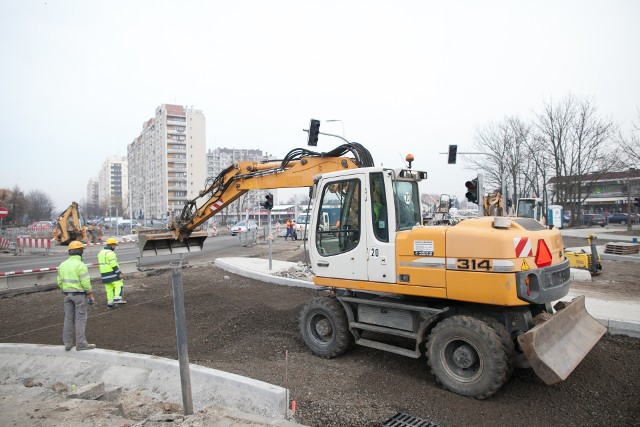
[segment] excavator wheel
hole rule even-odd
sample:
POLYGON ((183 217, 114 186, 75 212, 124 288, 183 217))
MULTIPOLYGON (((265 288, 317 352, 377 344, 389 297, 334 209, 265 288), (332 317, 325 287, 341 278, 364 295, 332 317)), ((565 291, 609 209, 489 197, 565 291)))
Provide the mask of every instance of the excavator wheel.
POLYGON ((307 346, 315 355, 326 358, 334 358, 344 353, 352 346, 353 340, 353 336, 349 330, 347 315, 339 301, 334 298, 328 297, 321 297, 312 300, 304 306, 301 312, 299 321, 301 334, 307 346))
POLYGON ((508 368, 507 375, 507 381, 511 376, 515 369, 515 364, 516 352, 515 343, 508 332, 505 326, 496 319, 488 315, 482 314, 474 314, 473 316, 488 324, 496 333, 500 338, 506 352, 508 368))
POLYGON ((478 399, 484 399, 494 394, 507 381, 509 366, 507 352, 500 337, 493 328, 481 320, 472 316, 458 315, 446 319, 437 324, 430 333, 427 343, 427 351, 428 361, 432 372, 436 378, 446 389, 461 395, 478 399))

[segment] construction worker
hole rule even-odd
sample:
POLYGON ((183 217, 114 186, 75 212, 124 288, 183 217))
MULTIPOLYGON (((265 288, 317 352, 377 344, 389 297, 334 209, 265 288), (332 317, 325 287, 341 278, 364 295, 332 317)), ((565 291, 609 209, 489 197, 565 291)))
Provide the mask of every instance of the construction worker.
POLYGON ((287 240, 287 237, 291 237, 293 241, 292 226, 292 224, 290 219, 287 219, 285 226, 286 228, 286 233, 284 239, 287 240))
POLYGON ((63 341, 66 351, 70 351, 74 344, 74 336, 77 351, 95 349, 95 344, 89 344, 86 339, 85 330, 87 319, 87 306, 85 302, 92 306, 94 300, 90 278, 87 267, 82 260, 84 245, 78 241, 72 241, 68 247, 69 258, 61 263, 58 268, 57 284, 64 295, 64 312, 63 341))
POLYGON ((112 310, 116 304, 127 304, 122 296, 122 292, 124 276, 120 269, 115 251, 117 244, 116 238, 109 238, 106 242, 106 246, 99 252, 98 257, 99 268, 101 275, 102 282, 105 287, 107 299, 107 307, 112 310))

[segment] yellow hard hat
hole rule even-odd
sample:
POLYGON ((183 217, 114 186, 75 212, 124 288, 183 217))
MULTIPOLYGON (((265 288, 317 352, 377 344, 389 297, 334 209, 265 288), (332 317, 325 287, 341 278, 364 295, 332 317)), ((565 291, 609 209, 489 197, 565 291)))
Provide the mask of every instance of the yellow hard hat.
POLYGON ((69 244, 68 248, 68 252, 69 251, 77 249, 84 249, 84 244, 79 241, 73 241, 69 244))
POLYGON ((117 245, 117 242, 115 238, 108 238, 106 242, 107 245, 117 245))

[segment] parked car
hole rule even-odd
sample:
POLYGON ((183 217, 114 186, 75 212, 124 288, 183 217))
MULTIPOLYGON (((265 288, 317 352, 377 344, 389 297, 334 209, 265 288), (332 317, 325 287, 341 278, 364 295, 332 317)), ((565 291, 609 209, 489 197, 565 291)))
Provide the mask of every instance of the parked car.
MULTIPOLYGON (((608 223, 613 224, 620 224, 625 225, 629 223, 629 214, 625 213, 620 212, 616 213, 615 213, 608 217, 608 223)), ((632 214, 631 218, 632 222, 636 223, 638 220, 636 214, 632 214)))
POLYGON ((606 226, 606 221, 604 216, 601 214, 584 214, 583 213, 581 222, 583 226, 594 226, 598 225, 602 227, 606 226))
POLYGON ((249 221, 240 221, 233 226, 231 228, 231 235, 234 236, 238 234, 239 233, 255 230, 258 228, 256 222, 252 220, 247 220, 249 221))
POLYGON ((131 228, 131 224, 133 224, 133 228, 136 228, 141 226, 141 225, 137 220, 133 220, 132 222, 129 220, 123 220, 118 223, 118 228, 121 230, 126 230, 131 228))

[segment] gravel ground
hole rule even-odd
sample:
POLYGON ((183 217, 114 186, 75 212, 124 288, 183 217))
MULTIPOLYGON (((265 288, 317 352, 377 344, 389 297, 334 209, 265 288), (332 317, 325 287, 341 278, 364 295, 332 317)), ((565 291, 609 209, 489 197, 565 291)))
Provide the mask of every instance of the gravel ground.
MULTIPOLYGON (((442 389, 430 374, 424 358, 415 360, 369 348, 357 347, 340 357, 329 360, 313 356, 303 343, 298 327, 298 315, 303 305, 319 292, 314 290, 285 287, 255 281, 227 273, 207 263, 183 269, 190 362, 250 377, 289 388, 297 404, 295 421, 314 426, 378 426, 397 413, 402 412, 445 426, 486 426, 507 425, 546 426, 559 423, 567 426, 640 425, 640 339, 606 335, 564 383, 548 387, 529 370, 516 370, 511 380, 491 398, 481 401, 464 398, 442 389)), ((158 270, 129 276, 124 287, 127 305, 110 312, 102 304, 91 308, 87 331, 88 339, 102 348, 177 358, 171 289, 171 270, 158 270)), ((60 295, 56 290, 0 299, 0 342, 23 342, 61 345, 63 309, 60 295)), ((575 283, 576 287, 595 286, 626 298, 640 299, 639 264, 605 261, 603 274, 588 283, 575 283)), ((293 261, 304 260, 299 242, 277 242, 274 258, 293 261)), ((132 408, 159 408, 145 401, 138 407, 135 396, 129 398, 134 400, 123 407, 125 417, 135 421, 144 420, 153 413, 132 408)), ((234 249, 222 256, 249 256, 266 257, 266 246, 258 245, 251 248, 234 249)), ((207 425, 212 419, 205 413, 200 413, 190 421, 174 420, 174 424, 207 425)), ((32 417, 22 425, 53 425, 38 421, 46 405, 42 409, 30 408, 32 417)), ((104 291, 98 282, 93 282, 97 300, 104 301, 104 291)), ((3 378, 0 385, 12 385, 16 379, 3 378)), ((87 419, 71 418, 68 423, 87 423, 87 419)), ((87 424, 96 425, 104 420, 93 418, 87 424)), ((1 394, 0 407, 9 398, 1 394)), ((53 404, 51 411, 61 410, 53 404)))

